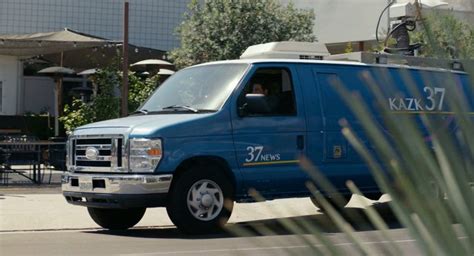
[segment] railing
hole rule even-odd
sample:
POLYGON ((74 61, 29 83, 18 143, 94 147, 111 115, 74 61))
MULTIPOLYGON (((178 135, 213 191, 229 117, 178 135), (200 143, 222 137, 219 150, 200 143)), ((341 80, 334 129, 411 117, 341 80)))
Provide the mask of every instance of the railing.
POLYGON ((38 184, 42 184, 42 167, 48 166, 50 169, 54 165, 55 169, 62 168, 60 169, 65 170, 65 142, 42 141, 38 140, 34 137, 22 136, 3 136, 2 140, 0 140, 0 181, 4 184, 8 184, 9 178, 9 174, 17 174, 29 180, 34 183, 38 184))

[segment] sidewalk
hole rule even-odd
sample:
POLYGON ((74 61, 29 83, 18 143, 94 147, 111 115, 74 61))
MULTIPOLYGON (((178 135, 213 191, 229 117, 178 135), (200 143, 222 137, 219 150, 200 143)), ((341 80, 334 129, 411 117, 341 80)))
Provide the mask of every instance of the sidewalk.
MULTIPOLYGON (((41 187, 9 187, 11 188, 0 187, 0 232, 18 231, 78 229, 91 229, 100 228, 89 216, 85 207, 71 205, 67 203, 60 192, 59 186, 46 186, 42 185, 41 187)), ((257 220, 298 216, 320 214, 317 209, 311 202, 309 198, 300 198, 296 199, 287 199, 277 200, 259 203, 235 204, 234 211, 229 222, 233 223, 257 220)), ((144 217, 136 226, 168 226, 172 224, 167 215, 165 208, 148 208, 144 217)), ((357 207, 357 198, 353 197, 349 204, 357 207)), ((382 198, 381 201, 387 200, 382 198)))

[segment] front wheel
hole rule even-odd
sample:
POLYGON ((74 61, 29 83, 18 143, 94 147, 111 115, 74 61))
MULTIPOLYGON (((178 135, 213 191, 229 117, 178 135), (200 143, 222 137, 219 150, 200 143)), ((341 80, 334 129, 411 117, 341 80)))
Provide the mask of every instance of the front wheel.
POLYGON ((112 209, 96 208, 88 207, 89 214, 94 221, 100 226, 107 229, 114 230, 125 230, 137 224, 142 218, 147 208, 141 208, 119 209, 112 209))
POLYGON ((230 217, 234 203, 232 197, 233 190, 231 182, 228 179, 219 169, 205 168, 198 169, 194 168, 180 175, 172 188, 167 209, 169 217, 179 230, 191 234, 199 234, 213 232, 220 230, 227 222, 230 217))

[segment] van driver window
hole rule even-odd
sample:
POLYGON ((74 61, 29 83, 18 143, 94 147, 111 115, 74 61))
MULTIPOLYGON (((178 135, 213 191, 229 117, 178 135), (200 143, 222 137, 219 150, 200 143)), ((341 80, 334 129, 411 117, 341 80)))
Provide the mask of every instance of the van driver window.
POLYGON ((296 111, 293 88, 291 77, 289 70, 281 68, 263 68, 257 70, 245 87, 243 92, 240 96, 238 101, 239 115, 244 116, 289 116, 296 115, 296 111))

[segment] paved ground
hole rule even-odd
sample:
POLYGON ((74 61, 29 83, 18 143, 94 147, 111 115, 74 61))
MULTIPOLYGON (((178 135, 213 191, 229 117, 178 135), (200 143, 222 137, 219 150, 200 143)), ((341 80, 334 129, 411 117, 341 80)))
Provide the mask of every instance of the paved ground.
MULTIPOLYGON (((51 185, 47 186, 0 187, 0 231, 39 230, 76 229, 95 228, 99 228, 90 218, 85 207, 71 205, 67 203, 60 193, 60 187, 51 185)), ((289 199, 277 200, 260 203, 240 204, 236 204, 235 208, 230 221, 234 223, 258 220, 321 214, 308 198, 301 198, 297 199, 289 199)), ((143 219, 139 222, 138 226, 170 226, 172 224, 168 217, 164 208, 149 208, 146 213, 143 219)), ((358 206, 357 198, 354 197, 349 206, 358 206)), ((386 198, 382 198, 380 202, 388 200, 386 198)))
MULTIPOLYGON (((26 230, 47 230, 99 228, 90 218, 85 207, 69 205, 62 196, 59 183, 62 171, 44 171, 43 184, 38 185, 33 184, 24 178, 17 175, 10 175, 9 186, 0 185, 0 232, 26 230)), ((321 214, 308 198, 300 198, 269 201, 262 203, 236 204, 230 222, 234 223, 258 220, 321 214)), ((172 226, 164 208, 149 208, 138 226, 142 227, 157 226, 172 226)), ((349 206, 361 207, 357 200, 369 200, 366 202, 376 202, 367 199, 354 197, 349 203, 349 206)), ((385 202, 389 199, 383 196, 379 202, 385 202)))
MULTIPOLYGON (((324 245, 314 236, 308 233, 300 235, 294 235, 284 231, 263 235, 252 233, 237 236, 231 233, 224 233, 206 236, 184 236, 180 234, 172 227, 165 228, 137 229, 126 232, 115 232, 96 230, 46 232, 0 233, 1 252, 5 255, 118 255, 138 255, 142 256, 159 255, 203 255, 210 256, 233 255, 253 255, 257 256, 268 255, 314 255, 318 252, 328 254, 324 245)), ((356 236, 362 241, 365 248, 373 255, 388 255, 387 240, 383 240, 379 231, 359 231, 356 236)), ((404 229, 391 229, 388 236, 399 248, 398 255, 420 255, 415 240, 409 238, 408 232, 404 229)), ((324 237, 331 243, 336 246, 337 251, 334 255, 363 255, 343 233, 323 233, 324 237)), ((244 225, 232 224, 230 229, 242 228, 244 225)), ((266 228, 273 228, 274 226, 266 224, 266 228)))
MULTIPOLYGON (((210 255, 310 255, 319 250, 325 253, 322 242, 312 234, 312 228, 317 227, 322 231, 323 236, 337 246, 342 254, 358 255, 357 249, 345 235, 339 231, 327 216, 318 211, 307 198, 276 200, 262 203, 236 204, 226 232, 205 236, 186 236, 177 231, 168 218, 165 209, 161 208, 148 209, 142 221, 131 231, 113 232, 99 228, 89 217, 86 208, 67 204, 60 193, 59 185, 42 186, 28 186, 0 187, 0 254, 5 255, 183 255, 205 254, 210 255), (299 227, 299 231, 288 229, 289 222, 291 227, 299 227)), ((402 254, 409 255, 418 254, 416 242, 410 238, 408 232, 401 228, 386 205, 387 197, 383 197, 378 202, 368 201, 377 204, 378 210, 391 227, 390 236, 396 243, 402 245, 402 254)), ((357 235, 369 249, 383 255, 386 242, 381 237, 379 233, 361 220, 353 223, 357 231, 357 235)), ((353 197, 345 211, 346 214, 362 213, 361 202, 364 198, 353 197)))
MULTIPOLYGON (((224 233, 202 236, 187 236, 182 234, 172 225, 163 209, 152 209, 147 212, 143 220, 133 230, 114 232, 101 229, 91 221, 84 208, 67 204, 58 193, 42 194, 27 194, 5 193, 0 198, 0 249, 2 255, 172 255, 272 255, 313 255, 319 252, 326 254, 327 250, 321 240, 314 236, 312 228, 318 228, 324 238, 337 247, 337 255, 363 255, 344 233, 340 232, 326 215, 319 213, 307 198, 278 200, 263 203, 237 204, 233 215, 224 233), (297 227, 296 231, 288 228, 289 222, 291 227, 297 227)), ((390 226, 389 237, 399 247, 401 255, 420 255, 415 240, 411 239, 407 230, 401 228, 385 204, 378 204, 379 211, 390 226)), ((361 240, 366 248, 375 254, 382 255, 387 253, 387 242, 380 233, 362 221, 353 224, 357 232, 356 236, 361 240)), ((362 209, 355 207, 359 204, 354 197, 345 213, 361 213, 362 209)))
MULTIPOLYGON (((128 255, 191 255, 199 254, 214 255, 262 255, 313 254, 318 250, 324 251, 322 243, 312 235, 312 228, 317 227, 322 231, 324 237, 337 245, 342 254, 357 254, 356 247, 335 226, 329 218, 315 207, 308 198, 300 198, 277 200, 260 203, 236 204, 226 232, 205 236, 185 236, 174 227, 168 217, 164 208, 154 208, 148 209, 143 219, 131 230, 124 232, 113 232, 101 229, 89 216, 85 207, 69 205, 63 197, 58 183, 37 185, 19 182, 8 186, 0 185, 0 255, 128 255), (299 227, 300 231, 288 229, 289 222, 291 227, 299 227), (295 231, 302 233, 295 235, 295 231)), ((378 201, 373 201, 354 195, 344 213, 349 214, 362 214, 362 202, 375 203, 380 213, 391 227, 390 236, 403 247, 403 254, 418 254, 415 241, 410 238, 406 230, 402 229, 389 209, 387 202, 389 198, 384 196, 378 201)), ((385 241, 381 239, 380 234, 367 224, 363 218, 352 223, 358 231, 358 235, 370 249, 383 254, 385 241)), ((53 173, 53 180, 58 179, 61 173, 53 173)))

